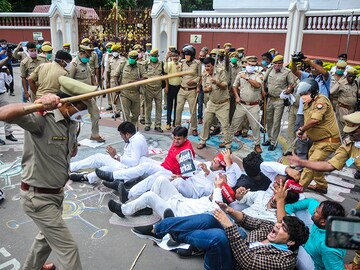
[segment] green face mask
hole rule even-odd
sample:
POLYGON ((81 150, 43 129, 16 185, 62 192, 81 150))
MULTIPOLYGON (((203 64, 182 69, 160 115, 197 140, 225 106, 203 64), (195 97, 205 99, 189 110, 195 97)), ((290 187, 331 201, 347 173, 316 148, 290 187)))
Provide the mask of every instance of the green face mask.
POLYGON ((154 56, 150 56, 150 61, 154 63, 156 63, 158 61, 158 57, 154 56))
POLYGON ((149 49, 146 51, 149 53, 152 51, 149 49))
POLYGON ((136 63, 136 59, 130 58, 128 58, 128 61, 130 65, 135 65, 136 63))
POLYGON ((111 53, 111 48, 107 48, 107 52, 110 53, 111 53))
POLYGON ((70 48, 69 50, 66 50, 66 52, 70 54, 71 52, 70 48))
POLYGON ((84 64, 87 64, 89 62, 90 58, 84 57, 79 57, 81 62, 84 64))
POLYGON ((344 74, 344 70, 336 70, 336 74, 339 75, 343 75, 344 74))
POLYGON ((231 63, 236 64, 238 62, 237 58, 233 57, 231 59, 231 63))

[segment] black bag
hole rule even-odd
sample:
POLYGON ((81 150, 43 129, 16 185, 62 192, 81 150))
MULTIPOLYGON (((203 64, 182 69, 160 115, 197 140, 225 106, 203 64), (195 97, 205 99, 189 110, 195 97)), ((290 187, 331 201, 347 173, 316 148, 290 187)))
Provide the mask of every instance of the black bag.
POLYGON ((290 102, 288 98, 287 98, 285 99, 284 100, 284 106, 287 106, 285 107, 290 106, 290 102))

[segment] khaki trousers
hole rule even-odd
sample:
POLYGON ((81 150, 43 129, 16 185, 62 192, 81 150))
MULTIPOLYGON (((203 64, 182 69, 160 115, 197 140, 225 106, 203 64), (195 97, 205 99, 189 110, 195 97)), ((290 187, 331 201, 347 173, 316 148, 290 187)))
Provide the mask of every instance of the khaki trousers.
POLYGON ((253 105, 237 104, 236 107, 235 113, 234 113, 230 129, 231 134, 233 135, 237 131, 244 121, 245 116, 246 116, 252 130, 255 145, 259 145, 260 143, 260 127, 258 123, 253 119, 253 117, 258 121, 260 122, 260 106, 258 105, 253 105), (243 108, 245 107, 249 112, 249 113, 243 108), (251 115, 248 114, 250 113, 251 115))
POLYGON ((180 89, 177 98, 176 120, 175 125, 178 126, 182 125, 181 124, 181 118, 185 103, 187 101, 189 105, 191 120, 191 129, 196 131, 197 127, 196 108, 194 108, 194 103, 196 102, 195 97, 196 99, 196 91, 194 90, 185 90, 181 88, 180 89))
POLYGON ((151 114, 153 102, 153 99, 155 102, 155 127, 161 127, 162 106, 162 89, 160 88, 155 90, 151 89, 145 87, 144 91, 145 107, 145 126, 151 126, 152 123, 151 118, 151 114))
POLYGON ((99 136, 99 125, 100 113, 98 107, 94 98, 90 99, 92 100, 86 102, 87 107, 90 115, 91 123, 91 136, 94 137, 99 136))
MULTIPOLYGON (((290 110, 288 114, 288 139, 290 144, 294 141, 296 137, 296 133, 295 126, 296 119, 298 108, 297 106, 291 106, 290 110)), ((295 143, 292 149, 289 150, 291 151, 296 149, 296 145, 295 143)))
MULTIPOLYGON (((308 161, 324 161, 331 154, 336 151, 336 150, 340 145, 340 143, 318 142, 314 142, 308 152, 308 161)), ((316 171, 306 168, 304 168, 302 174, 301 172, 301 177, 299 182, 305 189, 313 179, 316 183, 319 188, 327 188, 328 184, 324 177, 324 173, 316 171)))
POLYGON ((278 100, 273 100, 275 99, 268 98, 267 108, 266 113, 266 121, 269 140, 272 145, 275 145, 278 136, 280 132, 281 122, 284 110, 284 102, 282 99, 278 100))
POLYGON ((60 270, 82 270, 78 248, 69 230, 62 217, 64 194, 46 194, 34 193, 30 188, 30 191, 20 191, 22 206, 25 212, 34 222, 40 231, 34 241, 24 264, 23 270, 36 270, 41 269, 52 251, 54 252, 60 265, 58 265, 60 270))
POLYGON ((225 147, 231 149, 232 135, 230 132, 229 117, 230 103, 226 102, 222 104, 216 104, 209 100, 206 108, 204 114, 203 128, 200 137, 202 145, 203 144, 205 144, 209 137, 210 130, 211 124, 215 116, 219 121, 222 127, 224 135, 224 139, 225 147))
POLYGON ((343 129, 345 125, 345 123, 343 119, 343 116, 353 113, 356 110, 349 110, 349 109, 338 106, 336 108, 336 115, 337 121, 340 131, 342 137, 344 137, 345 133, 344 134, 343 129))
POLYGON ((120 96, 123 106, 123 112, 125 116, 126 120, 131 122, 136 126, 137 124, 140 112, 140 95, 139 91, 135 90, 123 90, 125 91, 121 91, 120 96))

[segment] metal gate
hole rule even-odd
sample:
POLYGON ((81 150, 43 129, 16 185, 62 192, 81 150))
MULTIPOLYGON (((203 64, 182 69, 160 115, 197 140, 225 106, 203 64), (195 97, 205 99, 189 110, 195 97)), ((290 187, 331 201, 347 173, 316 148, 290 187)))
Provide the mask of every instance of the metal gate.
POLYGON ((101 9, 95 10, 96 14, 89 16, 89 11, 84 9, 80 9, 80 15, 78 19, 79 40, 79 44, 82 38, 87 37, 92 41, 98 41, 103 47, 108 42, 116 42, 121 48, 121 52, 124 56, 135 44, 141 44, 145 49, 145 44, 151 42, 152 19, 151 18, 151 9, 147 8, 142 10, 131 10, 133 9, 121 10, 119 8, 116 16, 116 7, 108 10, 101 9))

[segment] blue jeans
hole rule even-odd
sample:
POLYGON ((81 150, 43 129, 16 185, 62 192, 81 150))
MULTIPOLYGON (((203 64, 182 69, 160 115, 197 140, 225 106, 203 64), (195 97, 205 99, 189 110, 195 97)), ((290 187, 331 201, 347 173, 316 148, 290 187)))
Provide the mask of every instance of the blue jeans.
POLYGON ((201 84, 200 87, 200 91, 198 97, 197 104, 198 102, 198 114, 197 118, 200 119, 204 118, 203 117, 203 108, 204 98, 204 94, 203 89, 201 84))
POLYGON ((233 257, 228 239, 222 226, 211 214, 200 214, 196 215, 182 217, 167 218, 155 225, 155 234, 164 235, 170 232, 176 241, 190 244, 197 248, 205 251, 204 262, 204 269, 224 270, 233 269, 235 264, 235 261, 233 257))

